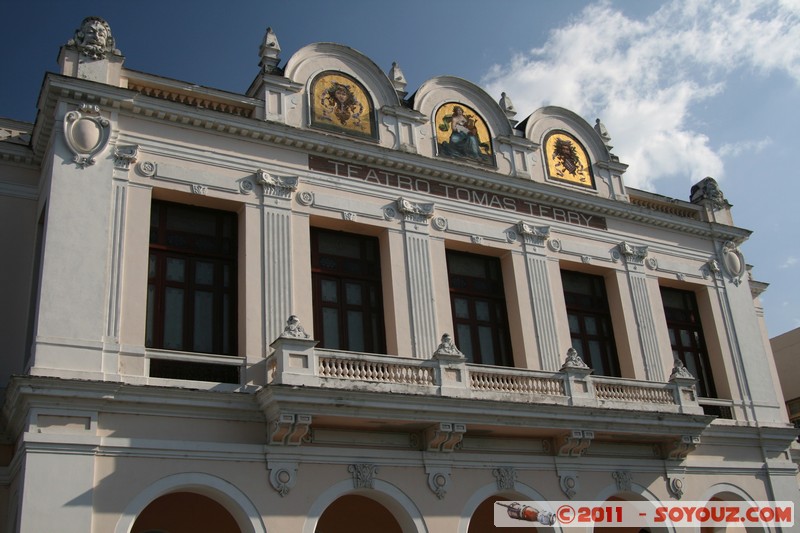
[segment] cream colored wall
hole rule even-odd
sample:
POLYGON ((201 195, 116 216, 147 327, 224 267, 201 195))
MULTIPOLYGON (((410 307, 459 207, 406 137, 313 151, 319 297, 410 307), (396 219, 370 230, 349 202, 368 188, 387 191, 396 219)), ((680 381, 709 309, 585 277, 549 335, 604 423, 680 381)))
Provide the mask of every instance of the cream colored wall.
POLYGON ((770 342, 772 349, 777 370, 780 377, 780 385, 783 397, 785 401, 793 400, 800 397, 800 327, 772 338, 770 342))

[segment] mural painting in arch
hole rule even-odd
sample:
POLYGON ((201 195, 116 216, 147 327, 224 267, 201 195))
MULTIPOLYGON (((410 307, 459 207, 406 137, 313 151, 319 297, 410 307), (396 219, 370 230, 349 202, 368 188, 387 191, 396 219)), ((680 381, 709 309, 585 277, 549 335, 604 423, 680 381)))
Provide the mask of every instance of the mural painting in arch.
POLYGON ((590 160, 585 149, 575 137, 563 131, 557 131, 549 134, 545 142, 545 155, 548 177, 554 180, 593 189, 596 188, 590 160))
POLYGON ((472 108, 460 103, 451 102, 441 105, 435 115, 437 146, 439 155, 455 159, 465 160, 491 166, 495 166, 495 159, 492 147, 490 133, 485 121, 472 108))
POLYGON ((310 108, 311 112, 311 125, 320 128, 339 133, 372 139, 377 139, 377 129, 375 123, 374 107, 372 101, 363 85, 350 76, 337 72, 324 72, 315 78, 311 86, 310 108))
POLYGON ((397 520, 387 508, 377 501, 359 494, 347 494, 338 498, 327 507, 320 518, 314 533, 403 533, 403 530, 397 520))

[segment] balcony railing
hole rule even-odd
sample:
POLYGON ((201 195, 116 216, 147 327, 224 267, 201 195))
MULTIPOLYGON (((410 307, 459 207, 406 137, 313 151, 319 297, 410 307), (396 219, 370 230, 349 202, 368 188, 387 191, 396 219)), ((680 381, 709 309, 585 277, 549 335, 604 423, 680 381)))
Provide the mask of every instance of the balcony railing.
POLYGON ((585 367, 565 365, 560 371, 542 371, 469 364, 463 357, 434 355, 431 359, 419 359, 386 355, 367 354, 315 348, 315 340, 281 337, 272 344, 274 351, 267 362, 269 384, 385 392, 494 401, 537 403, 609 408, 636 411, 653 411, 673 413, 703 414, 703 407, 698 403, 693 380, 678 377, 664 383, 591 375, 591 370, 585 367))

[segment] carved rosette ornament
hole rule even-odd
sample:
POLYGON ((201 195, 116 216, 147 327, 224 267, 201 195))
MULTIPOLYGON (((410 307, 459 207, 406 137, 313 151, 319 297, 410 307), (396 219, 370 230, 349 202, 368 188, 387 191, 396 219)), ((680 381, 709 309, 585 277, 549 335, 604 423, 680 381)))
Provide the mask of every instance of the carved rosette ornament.
POLYGON ((265 196, 288 199, 297 190, 299 181, 298 177, 284 177, 274 176, 260 168, 255 174, 255 182, 262 187, 265 196))
POLYGON ((348 470, 352 475, 354 488, 358 489, 361 488, 366 488, 370 489, 374 488, 374 481, 379 469, 373 464, 358 463, 360 464, 352 464, 348 466, 348 470))
POLYGON ((723 244, 721 251, 721 264, 725 272, 729 277, 732 283, 737 286, 741 283, 743 277, 746 271, 746 266, 743 255, 735 243, 731 241, 728 241, 723 244))
POLYGON ((104 19, 97 17, 87 17, 81 22, 81 27, 76 30, 74 38, 68 41, 66 46, 69 48, 77 49, 82 55, 95 60, 104 59, 110 54, 120 54, 119 50, 114 48, 115 42, 109 25, 104 19))
POLYGON ((81 104, 78 110, 71 111, 66 114, 64 120, 64 133, 67 146, 74 155, 73 160, 81 169, 96 163, 95 156, 103 150, 108 142, 110 135, 110 121, 100 115, 99 107, 95 105, 81 104))
POLYGON ((405 221, 422 224, 428 224, 428 220, 432 218, 434 213, 435 204, 431 203, 423 203, 413 202, 402 197, 401 197, 396 200, 397 210, 402 214, 405 221))

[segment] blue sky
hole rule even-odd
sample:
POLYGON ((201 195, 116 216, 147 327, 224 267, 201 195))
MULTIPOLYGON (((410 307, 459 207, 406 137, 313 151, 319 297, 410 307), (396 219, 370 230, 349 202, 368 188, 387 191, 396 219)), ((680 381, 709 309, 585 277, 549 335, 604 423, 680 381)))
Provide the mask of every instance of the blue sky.
POLYGON ((591 123, 600 116, 610 132, 615 153, 630 166, 625 178, 628 185, 687 200, 691 185, 708 175, 715 177, 733 207, 734 223, 756 232, 741 249, 757 280, 771 283, 763 298, 770 337, 800 326, 800 227, 797 204, 800 191, 800 23, 800 0, 721 2, 711 0, 629 1, 409 0, 403 2, 246 0, 177 2, 143 0, 136 2, 30 0, 24 3, 0 0, 0 31, 4 45, 0 58, 0 117, 34 121, 36 101, 45 71, 55 71, 59 47, 69 39, 86 15, 105 17, 129 68, 243 94, 258 71, 258 48, 268 25, 277 33, 284 63, 300 46, 319 41, 336 41, 361 51, 386 71, 397 60, 413 91, 430 77, 453 74, 476 83, 497 99, 503 90, 513 99, 520 120, 542 105, 558 105, 572 109, 591 123))

